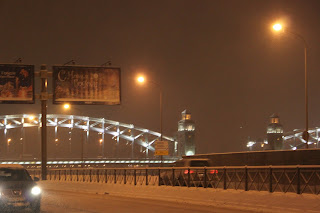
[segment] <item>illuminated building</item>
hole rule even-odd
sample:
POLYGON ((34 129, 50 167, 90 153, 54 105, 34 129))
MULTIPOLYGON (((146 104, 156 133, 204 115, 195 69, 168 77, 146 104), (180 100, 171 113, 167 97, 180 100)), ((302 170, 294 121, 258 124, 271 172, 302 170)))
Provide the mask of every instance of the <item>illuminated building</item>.
POLYGON ((186 110, 185 109, 182 113, 182 118, 178 123, 178 133, 177 133, 179 144, 179 155, 187 155, 187 156, 196 154, 195 139, 195 123, 191 118, 191 113, 190 113, 186 110))
POLYGON ((280 120, 278 115, 274 114, 270 116, 270 123, 267 127, 267 133, 268 149, 273 150, 282 150, 283 148, 283 127, 280 123, 280 120))

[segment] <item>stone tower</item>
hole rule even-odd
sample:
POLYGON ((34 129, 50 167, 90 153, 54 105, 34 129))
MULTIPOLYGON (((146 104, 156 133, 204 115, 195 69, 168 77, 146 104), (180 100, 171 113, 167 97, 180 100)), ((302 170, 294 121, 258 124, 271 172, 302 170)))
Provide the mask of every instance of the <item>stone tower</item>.
POLYGON ((177 133, 179 144, 178 153, 180 156, 185 155, 192 155, 196 154, 195 137, 195 122, 191 120, 191 113, 190 113, 186 110, 185 109, 182 113, 182 118, 178 123, 178 133, 177 133))
POLYGON ((283 127, 280 123, 280 120, 278 115, 274 114, 270 116, 270 122, 268 126, 267 127, 267 135, 268 145, 268 149, 273 150, 282 150, 283 148, 283 127))

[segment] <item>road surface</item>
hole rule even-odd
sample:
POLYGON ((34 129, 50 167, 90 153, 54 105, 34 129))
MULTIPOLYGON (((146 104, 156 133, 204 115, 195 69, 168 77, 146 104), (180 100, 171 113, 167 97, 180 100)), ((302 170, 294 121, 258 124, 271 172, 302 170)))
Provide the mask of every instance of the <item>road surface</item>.
POLYGON ((85 212, 92 213, 141 213, 168 213, 172 212, 177 213, 213 213, 211 212, 221 213, 248 212, 210 206, 198 205, 183 203, 177 203, 169 201, 165 201, 146 199, 122 197, 105 194, 95 194, 74 192, 70 192, 49 190, 44 191, 42 201, 41 212, 46 213, 64 213, 77 212, 81 213, 85 212))

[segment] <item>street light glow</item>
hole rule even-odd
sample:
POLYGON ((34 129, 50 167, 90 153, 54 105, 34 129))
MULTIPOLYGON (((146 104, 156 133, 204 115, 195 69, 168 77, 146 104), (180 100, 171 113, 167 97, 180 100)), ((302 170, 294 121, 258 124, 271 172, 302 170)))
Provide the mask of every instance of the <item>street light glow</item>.
POLYGON ((273 25, 273 29, 276 31, 278 31, 282 30, 282 25, 279 23, 277 23, 273 25))
POLYGON ((69 109, 70 108, 70 104, 65 104, 62 106, 66 109, 69 109))
POLYGON ((143 83, 145 80, 146 79, 142 76, 141 76, 137 78, 138 82, 143 83))
POLYGON ((35 117, 32 115, 31 115, 27 118, 32 121, 32 119, 33 121, 35 117))

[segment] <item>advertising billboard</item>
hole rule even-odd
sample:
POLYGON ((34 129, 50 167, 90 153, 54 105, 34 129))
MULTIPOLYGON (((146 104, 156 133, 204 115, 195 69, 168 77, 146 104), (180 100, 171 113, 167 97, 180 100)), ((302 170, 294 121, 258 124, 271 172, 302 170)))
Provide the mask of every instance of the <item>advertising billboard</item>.
POLYGON ((12 64, 0 64, 0 103, 5 104, 34 104, 34 65, 12 64))
POLYGON ((99 67, 79 66, 53 66, 53 104, 61 104, 67 102, 73 104, 93 104, 116 105, 120 104, 120 75, 120 68, 114 67, 99 67))

